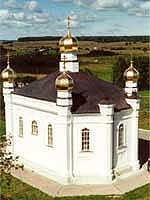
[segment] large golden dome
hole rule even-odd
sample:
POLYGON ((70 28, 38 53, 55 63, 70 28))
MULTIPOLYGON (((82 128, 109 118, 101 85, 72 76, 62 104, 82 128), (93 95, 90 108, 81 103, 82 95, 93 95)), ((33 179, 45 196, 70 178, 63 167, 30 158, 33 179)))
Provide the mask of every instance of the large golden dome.
POLYGON ((139 77, 139 73, 138 70, 136 70, 133 66, 133 61, 131 61, 131 64, 129 68, 125 70, 124 74, 124 78, 126 81, 130 81, 137 82, 139 77))
POLYGON ((68 23, 67 27, 68 31, 67 29, 67 35, 60 39, 59 43, 60 51, 61 52, 71 52, 78 51, 78 40, 74 37, 71 35, 70 28, 70 17, 66 18, 68 19, 68 23))
POLYGON ((65 71, 63 72, 56 78, 55 85, 57 91, 69 91, 73 89, 74 84, 73 80, 69 74, 68 75, 65 71))

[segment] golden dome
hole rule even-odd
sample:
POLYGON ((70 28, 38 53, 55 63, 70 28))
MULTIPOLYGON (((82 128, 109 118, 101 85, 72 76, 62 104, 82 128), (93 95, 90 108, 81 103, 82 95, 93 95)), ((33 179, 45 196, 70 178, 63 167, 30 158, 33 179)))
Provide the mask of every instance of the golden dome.
POLYGON ((71 52, 78 51, 78 40, 74 37, 71 35, 70 28, 70 17, 66 18, 68 19, 68 23, 67 27, 68 31, 67 29, 67 35, 65 37, 61 38, 59 42, 60 52, 71 52))
POLYGON ((65 71, 63 72, 56 78, 55 85, 57 91, 69 91, 73 89, 74 83, 72 77, 71 79, 71 75, 70 77, 65 71))
POLYGON ((9 59, 9 54, 6 56, 8 56, 7 61, 7 68, 4 69, 1 73, 1 77, 3 82, 7 81, 8 82, 13 82, 16 77, 16 74, 12 68, 10 68, 9 59))
POLYGON ((129 68, 125 70, 124 75, 125 80, 130 81, 132 81, 137 82, 139 77, 139 73, 138 70, 136 70, 133 66, 133 61, 131 61, 131 64, 129 68))
POLYGON ((1 76, 3 81, 13 82, 16 77, 14 70, 10 68, 8 68, 4 69, 1 73, 1 76))

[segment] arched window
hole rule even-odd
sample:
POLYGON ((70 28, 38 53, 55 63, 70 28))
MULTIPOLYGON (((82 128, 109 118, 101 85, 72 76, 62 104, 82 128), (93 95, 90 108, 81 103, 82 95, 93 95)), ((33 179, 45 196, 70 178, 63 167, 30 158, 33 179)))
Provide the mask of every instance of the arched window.
POLYGON ((123 124, 120 124, 119 127, 118 140, 118 148, 120 148, 124 146, 125 145, 125 141, 124 128, 123 124))
POLYGON ((32 121, 32 133, 33 135, 37 135, 38 133, 38 126, 36 121, 34 121, 36 120, 32 121))
POLYGON ((48 126, 48 146, 52 147, 53 145, 53 134, 52 125, 50 123, 48 126))
POLYGON ((89 129, 85 128, 83 129, 82 130, 82 151, 89 151, 90 150, 90 146, 89 135, 89 129))
POLYGON ((23 118, 21 117, 19 117, 19 137, 23 137, 23 118))

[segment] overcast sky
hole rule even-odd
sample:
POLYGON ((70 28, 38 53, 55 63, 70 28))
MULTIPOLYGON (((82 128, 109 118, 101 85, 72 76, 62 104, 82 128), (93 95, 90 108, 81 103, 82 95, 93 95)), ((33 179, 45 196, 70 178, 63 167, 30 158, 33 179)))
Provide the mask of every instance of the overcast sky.
POLYGON ((65 34, 66 30, 66 17, 69 15, 71 18, 72 33, 77 36, 84 35, 128 35, 150 35, 150 26, 148 25, 150 17, 150 0, 0 0, 0 40, 9 39, 17 39, 18 37, 33 36, 44 36, 51 35, 60 36, 65 34))

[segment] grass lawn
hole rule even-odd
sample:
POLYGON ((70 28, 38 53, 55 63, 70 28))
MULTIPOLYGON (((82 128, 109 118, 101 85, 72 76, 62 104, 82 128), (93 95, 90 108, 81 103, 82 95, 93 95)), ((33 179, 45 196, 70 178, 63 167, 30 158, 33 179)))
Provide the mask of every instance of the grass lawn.
POLYGON ((56 197, 54 198, 43 193, 39 190, 32 187, 33 186, 28 185, 13 177, 12 177, 10 182, 10 186, 7 186, 5 182, 3 181, 1 185, 1 190, 2 200, 6 198, 3 197, 9 197, 9 199, 14 200, 149 200, 150 198, 150 192, 149 194, 150 189, 150 185, 148 185, 148 184, 144 186, 134 190, 119 197, 102 196, 98 195, 94 196, 87 196, 69 197, 56 197))
POLYGON ((145 90, 143 91, 139 91, 140 96, 145 97, 149 97, 150 99, 150 90, 145 90))
POLYGON ((107 56, 107 59, 106 56, 102 56, 100 57, 88 57, 90 58, 84 57, 80 57, 79 60, 80 66, 80 70, 87 71, 85 70, 90 70, 94 76, 95 75, 98 78, 111 82, 112 82, 112 75, 113 73, 112 68, 114 61, 115 63, 116 57, 114 56, 107 56))
POLYGON ((4 121, 0 119, 0 136, 4 135, 5 133, 5 121, 4 121))
POLYGON ((145 91, 140 91, 139 94, 141 98, 140 110, 139 115, 140 113, 139 122, 139 127, 145 129, 150 130, 150 94, 149 90, 143 90, 145 91))

